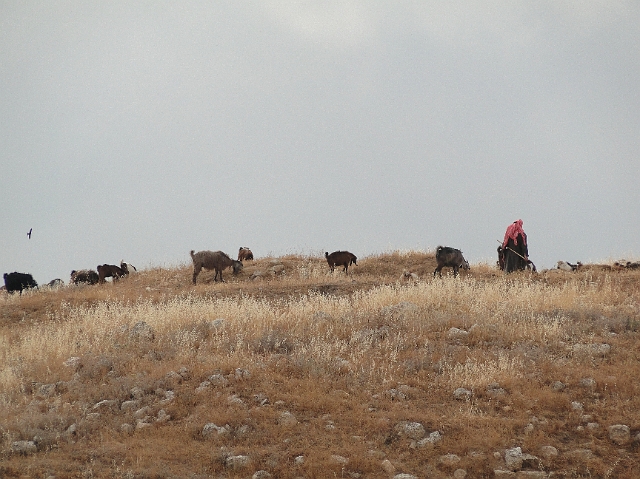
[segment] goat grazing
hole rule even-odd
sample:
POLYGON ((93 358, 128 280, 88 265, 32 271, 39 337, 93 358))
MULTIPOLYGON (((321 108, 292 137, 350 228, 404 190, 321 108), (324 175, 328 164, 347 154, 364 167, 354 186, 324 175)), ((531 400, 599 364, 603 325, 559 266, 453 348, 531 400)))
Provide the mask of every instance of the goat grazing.
POLYGON ((74 284, 86 283, 92 285, 99 283, 99 277, 97 271, 84 269, 82 270, 72 270, 70 276, 70 282, 74 284))
POLYGON ((252 252, 249 248, 245 247, 240 247, 239 250, 238 257, 238 261, 251 260, 255 259, 252 252))
POLYGON ((121 263, 121 266, 105 264, 97 266, 97 270, 99 278, 99 283, 104 283, 107 277, 112 277, 114 282, 118 280, 119 278, 128 274, 128 270, 126 264, 121 263))
POLYGON ((234 275, 242 271, 243 267, 242 262, 231 259, 229 256, 221 251, 212 252, 207 250, 196 253, 192 249, 190 253, 193 263, 193 267, 194 267, 192 280, 194 285, 196 284, 196 279, 202 268, 215 270, 214 281, 217 281, 218 273, 220 277, 220 281, 224 282, 222 275, 222 271, 228 267, 232 267, 234 275))
POLYGON ((352 264, 357 265, 357 257, 351 253, 347 251, 336 251, 332 253, 325 252, 325 257, 330 267, 330 270, 333 274, 335 266, 344 266, 344 272, 348 274, 348 267, 352 264))
POLYGON ((575 272, 576 271, 582 266, 582 262, 577 262, 577 264, 572 264, 568 262, 564 261, 558 261, 557 264, 557 269, 565 271, 575 272))
POLYGON ((4 281, 7 293, 12 293, 16 291, 20 291, 20 295, 24 289, 34 288, 38 287, 37 283, 34 279, 31 274, 14 272, 10 273, 4 273, 4 281))
POLYGON ((445 267, 452 267, 454 275, 456 277, 460 268, 467 270, 469 269, 469 265, 463 256, 461 250, 449 247, 438 246, 436 250, 436 256, 437 266, 434 272, 434 276, 439 273, 441 277, 441 270, 445 267))
POLYGON ((137 273, 137 268, 133 265, 129 263, 122 260, 120 264, 120 268, 125 272, 125 275, 136 273, 137 273))

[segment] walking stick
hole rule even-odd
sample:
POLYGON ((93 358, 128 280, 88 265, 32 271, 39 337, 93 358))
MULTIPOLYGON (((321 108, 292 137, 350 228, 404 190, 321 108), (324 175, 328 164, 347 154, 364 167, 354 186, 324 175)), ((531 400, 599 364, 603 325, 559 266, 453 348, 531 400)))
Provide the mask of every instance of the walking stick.
MULTIPOLYGON (((532 261, 527 258, 524 257, 514 250, 508 246, 506 246, 502 249, 506 249, 512 252, 518 256, 522 259, 528 264, 532 264, 532 270, 537 273, 537 269, 535 265, 532 261)), ((499 239, 498 242, 502 244, 499 239)))

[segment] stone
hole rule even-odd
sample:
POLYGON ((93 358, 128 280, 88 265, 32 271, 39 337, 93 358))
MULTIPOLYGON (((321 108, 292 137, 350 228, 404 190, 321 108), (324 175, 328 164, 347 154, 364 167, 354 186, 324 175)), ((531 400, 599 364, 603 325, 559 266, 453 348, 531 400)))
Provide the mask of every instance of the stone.
POLYGON ((461 458, 458 456, 454 454, 447 454, 439 457, 439 463, 445 466, 451 467, 454 466, 460 462, 461 458))
POLYGON ((594 389, 596 387, 596 383, 595 379, 591 378, 584 378, 580 380, 580 386, 586 388, 590 389, 594 389))
POLYGON ((252 476, 252 479, 268 479, 272 477, 272 476, 268 471, 264 470, 258 470, 260 471, 256 471, 252 476))
POLYGON ((118 404, 118 400, 102 400, 95 404, 93 407, 94 410, 102 409, 103 408, 108 409, 117 408, 118 404))
POLYGON ((19 441, 14 441, 11 448, 12 452, 17 454, 28 455, 33 454, 37 452, 37 445, 32 441, 23 440, 19 441))
POLYGON ((447 335, 448 339, 463 339, 469 336, 469 332, 458 328, 453 327, 448 330, 447 335))
POLYGON ((298 424, 298 422, 296 418, 293 414, 288 411, 284 411, 280 416, 277 423, 283 426, 288 427, 294 426, 298 424))
POLYGON ((467 471, 463 469, 456 469, 453 474, 454 479, 465 479, 467 475, 467 471))
POLYGON ((461 387, 456 389, 453 393, 454 398, 457 400, 468 400, 471 398, 472 394, 473 393, 469 390, 461 387))
POLYGON ((399 435, 407 437, 410 439, 419 440, 423 438, 426 433, 425 429, 423 425, 417 422, 402 421, 396 425, 394 429, 399 435))
POLYGON ((494 470, 494 477, 497 478, 501 479, 514 478, 516 477, 516 473, 512 471, 498 470, 494 470))
POLYGON ((419 447, 432 446, 436 444, 441 441, 442 441, 442 436, 440 432, 438 431, 433 431, 426 437, 418 441, 417 440, 416 446, 419 447))
POLYGON ((540 448, 540 453, 545 459, 549 460, 558 456, 558 452, 557 448, 554 447, 549 445, 545 445, 540 448))
POLYGON ((204 425, 202 432, 202 436, 206 438, 213 436, 220 436, 224 435, 229 434, 230 431, 226 428, 221 426, 217 426, 216 424, 212 423, 208 423, 204 425))
POLYGON ((517 471, 521 469, 523 460, 521 447, 514 447, 516 448, 506 449, 504 459, 508 469, 512 471, 517 471))
POLYGON ((134 430, 134 428, 131 424, 127 423, 123 423, 120 427, 120 431, 125 434, 129 435, 133 434, 134 430))
POLYGON ((614 425, 608 427, 609 437, 615 444, 619 445, 623 445, 629 442, 631 438, 630 429, 627 425, 618 424, 614 425))
POLYGON ((217 373, 219 374, 213 374, 209 377, 207 382, 214 386, 220 387, 224 387, 229 385, 229 380, 223 376, 224 375, 217 373))
POLYGON ((382 461, 381 466, 382 468, 386 473, 390 475, 394 473, 395 473, 396 469, 391 462, 387 459, 386 459, 382 461))
POLYGON ((226 458, 225 464, 227 468, 234 470, 238 470, 247 468, 250 464, 251 461, 249 456, 245 455, 238 455, 234 456, 230 456, 226 458))
POLYGON ((62 364, 65 366, 71 368, 75 370, 79 369, 81 362, 81 361, 80 357, 70 357, 62 364))
POLYGON ((149 324, 144 321, 139 321, 132 327, 129 333, 129 337, 132 339, 149 341, 153 341, 155 338, 155 334, 153 328, 149 324))

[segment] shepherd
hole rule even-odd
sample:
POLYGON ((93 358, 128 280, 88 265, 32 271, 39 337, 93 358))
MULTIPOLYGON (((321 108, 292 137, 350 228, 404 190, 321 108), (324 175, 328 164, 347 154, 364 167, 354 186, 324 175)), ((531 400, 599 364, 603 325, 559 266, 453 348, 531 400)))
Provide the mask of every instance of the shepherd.
POLYGON ((527 236, 522 227, 523 221, 519 219, 508 226, 500 249, 504 259, 504 271, 508 273, 518 270, 525 270, 530 262, 528 258, 528 253, 527 236))

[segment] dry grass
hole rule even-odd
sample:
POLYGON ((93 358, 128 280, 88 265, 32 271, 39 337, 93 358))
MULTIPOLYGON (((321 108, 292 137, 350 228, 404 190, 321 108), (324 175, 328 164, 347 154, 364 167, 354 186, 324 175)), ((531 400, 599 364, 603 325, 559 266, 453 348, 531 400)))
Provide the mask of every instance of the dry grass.
POLYGON ((640 477, 636 441, 618 445, 609 440, 607 426, 626 423, 637 436, 640 426, 638 339, 640 320, 638 283, 640 273, 592 265, 579 273, 503 274, 488 265, 474 265, 458 277, 431 278, 436 261, 429 252, 397 252, 360 259, 353 272, 329 274, 324 258, 291 256, 247 262, 241 276, 224 275, 228 283, 212 283, 213 272, 202 272, 197 286, 191 286, 191 267, 146 270, 116 283, 0 296, 0 428, 0 477, 248 477, 262 468, 276 477, 389 477, 380 464, 387 458, 399 472, 450 478, 456 468, 466 469, 469 477, 493 477, 493 470, 505 467, 500 455, 515 445, 542 459, 543 469, 562 477, 640 477), (401 421, 420 422, 428 433, 440 431, 443 441, 428 447, 397 432, 401 421), (38 452, 26 456, 12 452, 13 441, 35 440, 38 452), (225 462, 228 455, 250 455, 250 466, 236 471, 225 462), (207 422, 226 427, 227 433, 205 437, 202 430, 207 422), (541 446, 554 446, 560 452, 556 458, 542 458, 541 446), (446 454, 457 454, 461 461, 453 467, 439 461, 446 454), (468 400, 453 399, 457 387, 473 392, 468 400), (415 272, 422 279, 409 282, 400 279, 404 270, 415 272), (282 263, 285 272, 270 274, 268 268, 282 263), (291 425, 281 418, 286 411, 297 419, 291 425), (346 465, 332 459, 332 454, 349 458, 346 465), (552 387, 559 380, 567 387, 557 392, 552 387), (147 426, 135 429, 138 419, 146 419, 147 426), (257 280, 249 279, 257 271, 264 273, 257 280))

